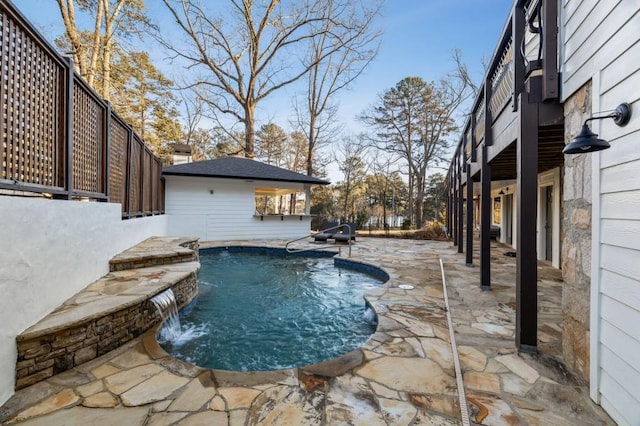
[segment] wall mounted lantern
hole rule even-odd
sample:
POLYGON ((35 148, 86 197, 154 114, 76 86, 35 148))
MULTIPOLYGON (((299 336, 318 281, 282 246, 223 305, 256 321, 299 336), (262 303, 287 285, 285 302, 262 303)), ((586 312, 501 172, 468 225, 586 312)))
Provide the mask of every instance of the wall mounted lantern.
POLYGON ((563 150, 563 154, 576 154, 593 152, 601 150, 607 149, 611 146, 606 140, 598 138, 598 135, 591 131, 587 124, 589 121, 609 118, 613 118, 615 123, 619 126, 624 126, 630 121, 631 115, 631 106, 627 103, 621 103, 612 113, 598 117, 589 117, 584 123, 580 131, 574 138, 563 150))

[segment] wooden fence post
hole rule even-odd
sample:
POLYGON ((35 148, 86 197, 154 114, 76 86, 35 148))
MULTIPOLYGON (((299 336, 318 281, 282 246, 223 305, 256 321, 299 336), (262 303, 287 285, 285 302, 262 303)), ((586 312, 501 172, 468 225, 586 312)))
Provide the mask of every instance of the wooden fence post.
POLYGON ((130 125, 127 130, 128 130, 127 154, 126 169, 126 183, 125 187, 126 205, 126 214, 127 218, 131 218, 131 210, 132 206, 131 199, 132 171, 133 163, 132 165, 133 143, 134 142, 133 135, 133 129, 130 125))
POLYGON ((111 103, 108 101, 106 101, 104 126, 105 124, 104 135, 105 140, 104 169, 104 185, 103 187, 107 202, 110 202, 110 185, 111 163, 110 159, 111 147, 111 103))
POLYGON ((66 199, 72 199, 73 195, 73 122, 74 118, 73 114, 74 94, 74 65, 72 57, 67 57, 67 67, 66 72, 67 72, 65 116, 65 140, 66 156, 65 173, 66 199))

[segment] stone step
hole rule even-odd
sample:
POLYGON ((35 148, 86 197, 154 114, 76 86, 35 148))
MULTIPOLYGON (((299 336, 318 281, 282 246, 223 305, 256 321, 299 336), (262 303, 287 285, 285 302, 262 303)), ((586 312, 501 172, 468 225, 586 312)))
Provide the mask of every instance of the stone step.
POLYGON ((139 268, 188 262, 198 261, 198 238, 193 237, 151 237, 135 246, 124 251, 118 254, 109 261, 110 271, 120 271, 139 268))

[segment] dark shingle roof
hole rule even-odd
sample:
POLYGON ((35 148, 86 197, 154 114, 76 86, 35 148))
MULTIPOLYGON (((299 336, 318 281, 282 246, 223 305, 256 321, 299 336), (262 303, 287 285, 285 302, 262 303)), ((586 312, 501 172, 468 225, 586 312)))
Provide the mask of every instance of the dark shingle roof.
POLYGON ((310 184, 326 185, 331 182, 294 172, 288 170, 249 159, 234 157, 226 157, 210 160, 169 166, 163 168, 163 175, 182 176, 214 177, 219 178, 245 179, 305 183, 310 184))

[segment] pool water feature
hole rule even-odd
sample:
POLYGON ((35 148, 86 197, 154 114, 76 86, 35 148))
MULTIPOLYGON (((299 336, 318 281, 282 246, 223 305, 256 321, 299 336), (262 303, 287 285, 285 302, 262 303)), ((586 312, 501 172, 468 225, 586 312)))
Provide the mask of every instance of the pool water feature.
POLYGON ((186 330, 201 330, 186 339, 169 340, 159 336, 160 343, 167 352, 184 361, 204 367, 235 371, 265 371, 300 367, 335 358, 362 346, 375 331, 375 313, 365 306, 364 293, 380 286, 385 280, 367 273, 342 266, 336 267, 332 258, 278 255, 241 250, 219 250, 210 252, 200 251, 199 292, 197 301, 181 314, 182 328, 186 330))
POLYGON ((171 288, 169 288, 150 299, 162 319, 162 326, 159 331, 158 340, 164 342, 170 342, 174 345, 180 345, 195 338, 202 336, 208 331, 204 324, 199 326, 191 324, 186 326, 182 326, 174 293, 171 288))
POLYGON ((182 333, 182 328, 180 322, 174 292, 169 288, 150 299, 163 321, 163 326, 160 331, 161 336, 160 337, 161 340, 176 341, 179 339, 182 333))

